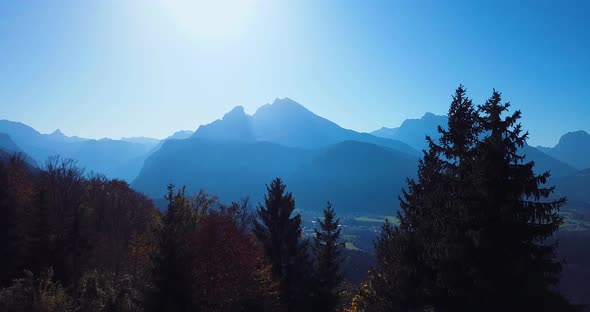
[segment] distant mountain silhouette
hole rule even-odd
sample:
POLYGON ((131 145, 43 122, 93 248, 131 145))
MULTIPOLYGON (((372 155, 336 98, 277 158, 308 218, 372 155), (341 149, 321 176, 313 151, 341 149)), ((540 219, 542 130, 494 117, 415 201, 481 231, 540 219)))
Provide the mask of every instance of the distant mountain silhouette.
POLYGON ((6 152, 20 152, 22 151, 11 139, 9 135, 4 133, 0 133, 0 149, 6 152))
MULTIPOLYGON (((425 137, 429 136, 436 141, 441 137, 437 129, 440 124, 445 129, 449 118, 445 115, 435 115, 431 113, 426 113, 421 119, 406 119, 399 128, 382 128, 371 133, 375 135, 397 139, 407 143, 417 149, 424 150, 429 149, 425 137)), ((578 170, 570 165, 548 154, 542 150, 526 145, 521 149, 520 153, 527 155, 527 160, 532 160, 536 162, 535 170, 539 173, 546 171, 550 171, 554 177, 572 175, 578 170)))
POLYGON ((220 196, 223 201, 236 200, 244 196, 251 196, 255 202, 261 200, 265 190, 264 186, 274 177, 281 176, 296 195, 298 208, 314 210, 322 208, 327 200, 332 200, 341 212, 363 211, 369 213, 385 213, 397 205, 396 197, 407 177, 415 175, 417 157, 388 148, 368 143, 346 141, 318 149, 307 149, 285 146, 269 142, 251 141, 216 141, 194 137, 187 140, 174 140, 164 143, 162 148, 149 157, 136 180, 132 183, 134 187, 152 197, 160 198, 164 195, 167 184, 186 185, 190 192, 195 192, 201 188, 220 196))
POLYGON ((406 178, 415 177, 416 173, 418 158, 373 144, 354 141, 345 141, 320 150, 311 161, 303 166, 292 175, 289 180, 294 194, 296 194, 301 207, 311 210, 319 209, 329 200, 342 212, 357 214, 365 212, 386 215, 391 213, 398 205, 397 197, 405 186, 406 178))
POLYGON ((396 204, 395 198, 406 178, 414 174, 419 152, 403 142, 345 129, 326 119, 316 115, 291 99, 285 98, 260 107, 253 116, 248 116, 240 105, 209 125, 200 126, 189 140, 172 140, 164 143, 147 158, 139 175, 131 185, 151 196, 161 197, 168 183, 186 185, 192 192, 201 188, 219 195, 226 200, 236 200, 243 196, 249 195, 261 200, 265 184, 275 177, 282 177, 293 190, 300 190, 299 198, 300 207, 316 208, 324 205, 326 200, 333 200, 342 210, 357 208, 364 202, 370 212, 382 211, 396 204), (389 189, 386 193, 371 191, 389 189), (367 198, 368 190, 375 198, 367 198))
POLYGON ((165 142, 169 140, 182 140, 190 138, 194 133, 194 131, 188 130, 179 130, 181 131, 177 131, 171 135, 162 140, 160 140, 158 144, 150 150, 150 152, 146 155, 145 155, 144 159, 146 158, 154 152, 160 149, 161 147, 164 143, 165 142))
POLYGON ((138 143, 134 143, 118 140, 103 139, 99 140, 90 140, 82 142, 69 144, 61 149, 61 156, 77 160, 80 165, 91 171, 104 174, 109 177, 124 179, 130 181, 136 176, 143 163, 143 156, 151 149, 150 146, 138 143))
POLYGON ((252 118, 245 113, 242 106, 238 106, 224 115, 222 119, 214 121, 215 122, 209 124, 200 126, 193 135, 193 137, 215 140, 226 141, 254 141, 255 139, 254 128, 252 122, 252 118))
POLYGON ((146 145, 153 148, 154 147, 161 141, 158 139, 147 137, 141 136, 139 137, 122 137, 121 140, 122 141, 141 144, 146 145))
POLYGON ((62 133, 60 129, 56 129, 55 131, 50 134, 44 135, 45 136, 49 139, 53 141, 60 142, 79 142, 89 140, 89 139, 77 137, 78 136, 73 136, 69 137, 62 133))
POLYGON ((556 193, 559 195, 566 196, 568 200, 568 204, 574 206, 580 205, 581 206, 590 206, 590 169, 585 169, 569 176, 560 177, 553 180, 556 185, 556 193))
POLYGON ((254 115, 248 116, 241 107, 236 107, 221 119, 210 124, 199 127, 195 133, 194 137, 216 140, 263 141, 275 143, 291 147, 312 148, 319 148, 345 141, 350 140, 375 144, 387 147, 412 155, 419 155, 418 151, 401 141, 377 137, 366 133, 359 133, 352 130, 345 129, 333 122, 319 116, 310 111, 300 104, 288 98, 274 100, 273 104, 267 104, 259 108, 254 115))
MULTIPOLYGON (((352 212, 360 210, 371 213, 386 213, 398 205, 397 196, 405 183, 406 178, 416 176, 418 154, 416 150, 398 141, 344 129, 332 122, 314 114, 301 105, 289 99, 277 99, 271 104, 264 105, 252 116, 247 115, 242 107, 238 106, 218 120, 198 128, 190 139, 164 141, 159 149, 146 159, 145 164, 132 186, 151 196, 161 198, 168 183, 187 186, 191 192, 201 188, 219 195, 224 201, 235 200, 248 195, 259 201, 264 191, 264 185, 277 176, 282 177, 297 196, 299 208, 310 209, 321 207, 325 201, 330 200, 343 211, 352 212)), ((426 148, 425 136, 429 135, 435 139, 439 137, 437 130, 438 125, 446 125, 447 117, 427 113, 421 119, 407 120, 399 128, 391 129, 394 138, 403 138, 414 144, 416 148, 426 148)), ((578 171, 571 166, 527 145, 520 152, 536 163, 535 170, 539 173, 550 170, 553 178, 573 175, 578 171)))
POLYGON ((539 146, 538 149, 556 158, 573 166, 578 169, 583 169, 590 168, 590 134, 582 130, 578 131, 570 132, 563 135, 556 146, 552 148, 539 146))
POLYGON ((27 154, 31 156, 41 167, 50 156, 58 155, 62 157, 75 159, 79 165, 87 170, 104 174, 112 178, 119 178, 129 180, 133 179, 139 171, 141 164, 132 163, 134 159, 147 153, 151 148, 141 144, 117 140, 104 139, 98 140, 83 139, 76 137, 66 137, 59 129, 48 135, 40 133, 31 127, 22 123, 5 120, 0 120, 0 132, 5 133, 27 154), (122 169, 126 166, 133 169, 122 169))
POLYGON ((313 113, 298 103, 288 98, 277 99, 271 104, 267 104, 260 107, 253 116, 253 120, 257 139, 281 144, 289 146, 302 147, 320 147, 346 140, 346 136, 351 134, 352 131, 344 129, 332 122, 313 113))
POLYGON ((284 146, 268 142, 240 142, 216 141, 194 137, 183 140, 171 140, 164 142, 161 148, 146 159, 145 163, 139 175, 131 185, 148 195, 157 198, 163 197, 166 187, 170 183, 177 185, 186 185, 190 192, 195 192, 201 188, 218 195, 225 201, 236 199, 248 195, 261 195, 264 191, 264 185, 277 176, 285 177, 290 175, 303 163, 311 157, 311 153, 303 149, 284 146))
MULTIPOLYGON (((132 185, 139 190, 155 198, 162 198, 167 184, 186 185, 191 192, 196 192, 201 188, 218 195, 225 201, 236 200, 244 196, 250 196, 256 201, 260 201, 264 192, 264 185, 276 176, 283 177, 298 199, 298 207, 305 209, 319 209, 325 201, 330 200, 338 207, 340 212, 354 213, 362 211, 367 213, 380 214, 391 213, 391 209, 398 206, 397 196, 405 184, 406 178, 415 176, 417 168, 417 157, 378 145, 354 141, 346 141, 318 149, 304 149, 284 146, 274 143, 249 141, 217 141, 193 137, 186 140, 172 140, 164 143, 161 149, 148 157, 139 175, 132 185)), ((540 173, 550 169, 554 177, 563 177, 576 173, 575 169, 529 146, 525 146, 521 152, 536 163, 536 171, 540 173)))
POLYGON ((191 192, 201 188, 218 195, 224 200, 235 200, 248 195, 260 201, 265 190, 264 185, 277 176, 282 177, 289 185, 290 189, 298 191, 299 208, 313 209, 324 206, 326 200, 333 200, 343 210, 358 209, 359 205, 367 206, 368 211, 384 211, 396 203, 395 198, 406 178, 415 174, 418 152, 405 143, 345 129, 330 121, 314 114, 301 105, 289 99, 277 99, 271 104, 264 105, 252 116, 247 115, 241 106, 236 107, 221 118, 207 125, 200 126, 189 139, 164 141, 146 160, 140 173, 131 185, 150 196, 161 198, 168 184, 186 185, 191 192), (367 198, 368 193, 373 194, 374 198, 367 198), (378 190, 389 189, 384 194, 378 190))
POLYGON ((444 129, 447 125, 448 117, 445 115, 435 115, 431 113, 427 113, 419 119, 408 119, 404 121, 400 127, 394 128, 388 128, 384 127, 378 130, 371 132, 373 135, 386 138, 398 140, 406 143, 418 150, 424 150, 428 148, 428 145, 425 139, 427 135, 436 140, 441 137, 439 133, 438 134, 437 128, 440 124, 444 129))
POLYGON ((188 130, 182 130, 175 132, 175 133, 161 141, 172 140, 180 140, 190 138, 194 133, 194 131, 188 130))
MULTIPOLYGON (((0 136, 0 150, 6 155, 17 149, 31 155, 33 161, 42 165, 51 154, 72 158, 88 170, 131 181, 134 187, 152 197, 158 199, 163 197, 167 184, 186 185, 191 192, 202 188, 221 197, 225 202, 249 195, 256 202, 262 200, 265 184, 275 177, 282 177, 296 196, 299 209, 321 209, 328 199, 342 212, 359 213, 390 214, 398 204, 397 197, 407 178, 415 176, 420 149, 426 148, 425 135, 438 139, 437 126, 446 124, 447 117, 426 113, 422 118, 405 120, 399 128, 383 128, 370 134, 345 129, 326 119, 318 116, 292 100, 285 98, 263 106, 250 117, 240 105, 212 123, 198 127, 196 131, 179 131, 161 141, 143 137, 93 140, 67 136, 58 130, 46 135, 22 123, 0 120, 0 131, 8 134, 0 136)), ((560 194, 584 199, 587 175, 577 170, 570 161, 584 159, 571 156, 576 145, 581 156, 589 153, 582 153, 588 134, 583 131, 564 135, 556 148, 542 150, 526 145, 519 151, 535 162, 535 172, 551 171, 552 177, 549 183, 557 183, 560 194)))
POLYGON ((19 147, 18 147, 16 143, 12 141, 9 135, 4 133, 0 133, 0 161, 5 161, 14 155, 19 154, 24 158, 25 162, 29 164, 29 166, 34 167, 38 167, 37 162, 27 154, 19 147))
POLYGON ((31 127, 19 122, 15 122, 7 120, 0 120, 0 132, 8 134, 13 141, 18 143, 22 149, 26 149, 24 145, 31 146, 42 146, 49 145, 47 138, 41 134, 31 127))
POLYGON ((518 152, 522 155, 526 155, 526 161, 535 161, 535 166, 534 171, 538 174, 542 173, 546 171, 550 171, 552 177, 554 178, 567 176, 575 174, 578 171, 575 168, 555 158, 548 155, 540 150, 528 145, 526 145, 518 152))

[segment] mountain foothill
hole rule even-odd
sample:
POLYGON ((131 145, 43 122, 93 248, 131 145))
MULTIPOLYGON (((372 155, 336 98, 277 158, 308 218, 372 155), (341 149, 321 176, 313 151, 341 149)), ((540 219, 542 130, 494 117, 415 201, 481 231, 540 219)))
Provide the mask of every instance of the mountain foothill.
MULTIPOLYGON (((195 192, 202 189, 218 195, 222 201, 229 202, 249 197, 256 202, 262 199, 264 185, 275 177, 281 177, 298 196, 298 209, 311 210, 321 207, 330 199, 341 214, 364 213, 390 215, 392 209, 398 208, 397 197, 408 178, 415 178, 418 161, 428 146, 426 136, 439 139, 438 126, 447 126, 447 116, 425 113, 421 118, 405 120, 399 127, 391 128, 383 127, 368 134, 346 129, 331 121, 315 114, 300 104, 287 97, 262 106, 253 115, 248 115, 242 106, 237 106, 221 118, 196 129, 179 131, 162 140, 145 137, 122 138, 118 140, 106 138, 97 140, 65 135, 59 129, 49 134, 43 134, 23 123, 0 119, 0 159, 5 159, 11 154, 22 153, 31 167, 43 167, 48 158, 55 155, 74 160, 87 171, 127 181, 135 189, 158 201, 163 199, 167 184, 185 185, 188 191, 195 192)), ((586 157, 590 152, 590 134, 582 130, 564 134, 554 147, 524 145, 521 152, 534 162, 537 172, 551 171, 551 183, 557 184, 557 195, 566 195, 571 203, 588 205, 590 195, 586 191, 590 185, 590 158, 586 157)))

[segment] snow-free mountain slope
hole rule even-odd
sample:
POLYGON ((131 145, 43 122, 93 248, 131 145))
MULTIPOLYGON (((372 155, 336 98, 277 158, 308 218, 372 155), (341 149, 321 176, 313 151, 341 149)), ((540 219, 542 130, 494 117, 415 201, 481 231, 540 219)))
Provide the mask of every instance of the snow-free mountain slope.
POLYGON ((252 117, 246 114, 242 106, 238 106, 224 115, 222 119, 217 120, 209 124, 200 126, 193 135, 193 137, 215 140, 230 141, 255 141, 254 129, 252 123, 252 117))
POLYGON ((265 141, 291 147, 308 148, 319 148, 350 140, 375 144, 391 148, 412 155, 419 155, 419 151, 400 141, 377 137, 373 135, 343 128, 331 121, 315 114, 300 104, 288 98, 274 100, 272 104, 263 105, 251 116, 247 115, 241 106, 236 107, 222 118, 207 125, 199 126, 193 137, 215 140, 255 141, 265 141))
POLYGON ((537 147, 541 150, 549 155, 554 157, 575 167, 578 169, 583 169, 590 168, 590 134, 582 130, 578 131, 570 132, 563 135, 556 146, 552 148, 548 147, 537 147))
POLYGON ((427 135, 436 140, 441 137, 437 130, 439 125, 446 129, 448 118, 446 115, 437 115, 430 113, 426 113, 424 116, 418 119, 408 119, 403 122, 400 127, 394 128, 388 128, 384 127, 378 130, 371 132, 373 135, 386 138, 398 140, 406 143, 418 150, 423 150, 429 148, 426 139, 427 135))
MULTIPOLYGON (((131 181, 136 175, 143 163, 138 164, 134 160, 150 151, 151 147, 141 144, 118 140, 105 139, 97 140, 83 139, 76 137, 68 137, 58 130, 50 134, 42 134, 31 127, 22 123, 5 120, 0 120, 0 132, 5 133, 27 154, 31 156, 36 162, 42 166, 50 156, 58 156, 76 160, 80 166, 89 171, 105 174, 109 177, 125 179, 131 181), (128 170, 126 166, 133 168, 128 170)), ((143 162, 142 158, 136 161, 143 162)))

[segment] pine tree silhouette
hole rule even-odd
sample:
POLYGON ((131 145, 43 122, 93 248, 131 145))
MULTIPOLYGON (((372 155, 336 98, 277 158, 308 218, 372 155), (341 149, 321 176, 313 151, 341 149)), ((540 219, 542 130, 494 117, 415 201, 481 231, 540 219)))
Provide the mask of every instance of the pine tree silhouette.
POLYGON ((272 265, 274 274, 280 282, 282 299, 289 310, 296 310, 308 301, 307 294, 309 286, 304 282, 308 281, 308 273, 307 244, 301 241, 301 216, 298 214, 294 216, 295 202, 291 192, 286 192, 286 186, 280 178, 275 178, 267 188, 267 193, 264 199, 264 205, 259 203, 258 212, 258 219, 254 224, 253 232, 261 243, 266 256, 272 265))
POLYGON ((173 185, 168 185, 166 198, 168 202, 167 210, 163 218, 163 227, 160 239, 160 251, 156 259, 156 265, 154 271, 155 294, 153 294, 154 308, 155 311, 187 311, 191 310, 191 288, 192 286, 187 246, 187 239, 194 228, 194 221, 189 200, 185 194, 185 187, 181 187, 176 193, 173 185))
POLYGON ((448 131, 439 127, 441 137, 438 143, 428 138, 429 147, 419 164, 417 180, 410 180, 400 199, 399 226, 385 225, 376 246, 378 262, 371 278, 377 304, 388 309, 413 310, 429 306, 442 311, 520 311, 525 310, 548 311, 565 311, 572 307, 554 290, 561 264, 554 260, 555 245, 546 241, 558 228, 561 222, 558 209, 565 204, 565 198, 549 199, 554 187, 543 187, 550 173, 535 175, 533 162, 525 162, 525 156, 519 154, 519 148, 524 146, 528 133, 522 133, 522 127, 517 122, 522 114, 518 111, 507 116, 509 104, 502 104, 500 94, 496 90, 486 103, 477 107, 465 95, 465 90, 461 85, 456 91, 449 110, 448 131))
POLYGON ((342 280, 340 268, 342 260, 340 254, 344 244, 340 240, 341 231, 339 227, 339 219, 336 219, 335 213, 331 203, 329 201, 326 208, 323 211, 324 216, 323 220, 317 219, 321 229, 316 229, 314 238, 312 248, 316 257, 316 276, 318 283, 318 296, 317 307, 318 311, 333 311, 338 303, 338 299, 337 288, 342 280))
POLYGON ((563 220, 557 212, 566 202, 565 198, 550 199, 555 187, 545 185, 550 175, 548 171, 538 175, 534 173, 534 163, 526 160, 526 155, 519 154, 519 149, 525 145, 529 132, 523 132, 521 124, 517 122, 521 117, 520 111, 509 114, 510 103, 502 103, 501 94, 494 90, 493 95, 482 105, 478 107, 481 117, 481 123, 483 130, 487 135, 478 145, 477 149, 474 185, 476 185, 478 204, 471 211, 470 238, 475 251, 471 258, 476 268, 470 276, 477 286, 471 289, 476 293, 471 298, 489 306, 504 307, 494 298, 502 298, 511 304, 510 310, 565 311, 571 308, 564 298, 556 292, 554 287, 558 281, 561 265, 555 258, 556 244, 547 241, 558 229, 563 220))

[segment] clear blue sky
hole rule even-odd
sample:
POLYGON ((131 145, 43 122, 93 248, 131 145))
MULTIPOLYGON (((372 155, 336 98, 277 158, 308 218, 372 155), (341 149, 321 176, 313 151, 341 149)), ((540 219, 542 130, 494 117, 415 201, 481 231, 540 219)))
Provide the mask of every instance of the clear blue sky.
POLYGON ((446 113, 453 89, 462 82, 476 102, 482 102, 495 87, 524 114, 524 127, 531 131, 531 144, 553 145, 564 132, 583 129, 590 132, 590 6, 590 1, 372 1, 335 0, 283 1, 254 0, 193 2, 184 0, 129 0, 41 1, 3 1, 0 10, 0 118, 24 122, 45 133, 59 128, 67 134, 94 138, 144 135, 161 138, 181 129, 193 129, 220 117, 234 106, 243 105, 248 113, 277 97, 290 97, 316 113, 351 129, 369 131, 385 126, 398 126, 404 119, 420 117, 427 111, 439 114, 446 113))

